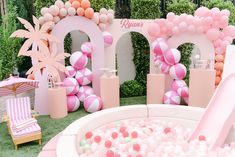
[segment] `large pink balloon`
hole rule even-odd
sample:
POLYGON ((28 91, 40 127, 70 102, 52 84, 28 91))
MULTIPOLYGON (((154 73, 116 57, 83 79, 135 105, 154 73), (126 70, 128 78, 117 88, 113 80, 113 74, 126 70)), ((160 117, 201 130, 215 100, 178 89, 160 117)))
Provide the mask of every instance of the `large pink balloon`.
POLYGON ((219 38, 220 36, 220 31, 216 29, 212 28, 213 29, 209 29, 206 34, 209 40, 215 40, 219 38))
POLYGON ((202 17, 204 17, 207 13, 209 9, 205 7, 202 7, 198 8, 195 12, 195 16, 202 17))
POLYGON ((156 23, 151 23, 149 27, 148 26, 148 31, 149 35, 153 37, 157 37, 160 33, 160 26, 156 23))
POLYGON ((230 37, 235 38, 235 26, 230 26, 232 25, 229 26, 225 28, 224 29, 223 31, 226 36, 232 36, 230 37))

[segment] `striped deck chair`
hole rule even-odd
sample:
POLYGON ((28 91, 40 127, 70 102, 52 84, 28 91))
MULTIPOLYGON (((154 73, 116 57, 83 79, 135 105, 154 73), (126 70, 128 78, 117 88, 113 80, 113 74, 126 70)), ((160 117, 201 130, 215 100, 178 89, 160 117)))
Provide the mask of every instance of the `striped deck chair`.
POLYGON ((18 98, 8 99, 6 103, 7 103, 7 115, 8 119, 7 123, 8 127, 8 130, 12 138, 16 150, 18 149, 18 145, 24 143, 32 141, 36 141, 37 140, 41 145, 41 138, 42 138, 40 126, 37 124, 37 120, 31 115, 30 101, 29 97, 24 97, 22 98, 18 98))

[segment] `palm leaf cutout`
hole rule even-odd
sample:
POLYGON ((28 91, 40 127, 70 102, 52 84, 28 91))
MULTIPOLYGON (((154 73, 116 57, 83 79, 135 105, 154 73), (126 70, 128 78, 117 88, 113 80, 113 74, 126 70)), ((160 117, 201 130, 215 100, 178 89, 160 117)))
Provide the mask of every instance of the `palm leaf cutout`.
POLYGON ((20 38, 30 38, 31 35, 30 32, 29 32, 25 30, 18 30, 14 32, 13 32, 10 37, 11 38, 15 37, 20 38))
POLYGON ((54 24, 54 23, 50 21, 48 22, 47 22, 41 26, 40 32, 43 33, 47 33, 48 31, 54 24))
POLYGON ((40 27, 39 21, 34 15, 33 18, 33 22, 35 26, 35 30, 38 31, 39 31, 40 27))
POLYGON ((70 56, 70 54, 66 53, 60 53, 62 54, 58 54, 55 58, 55 61, 60 62, 58 61, 63 61, 64 59, 70 56))
POLYGON ((39 63, 36 65, 32 67, 28 70, 26 74, 28 75, 29 74, 34 74, 38 71, 45 67, 45 63, 44 62, 40 62, 42 63, 39 63))
POLYGON ((26 20, 22 18, 18 17, 18 20, 23 24, 25 28, 31 32, 34 32, 34 29, 32 25, 26 20))
POLYGON ((18 54, 18 56, 27 56, 29 55, 25 55, 25 54, 31 46, 33 41, 32 39, 27 39, 29 40, 26 40, 24 44, 22 46, 18 54))

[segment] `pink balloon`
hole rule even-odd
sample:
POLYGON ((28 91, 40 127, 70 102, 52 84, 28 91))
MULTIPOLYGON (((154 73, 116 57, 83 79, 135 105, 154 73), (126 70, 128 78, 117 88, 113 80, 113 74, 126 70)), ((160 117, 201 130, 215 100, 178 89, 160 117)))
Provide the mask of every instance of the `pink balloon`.
POLYGON ((211 25, 213 22, 213 18, 211 17, 206 17, 204 21, 206 23, 204 24, 211 25))
POLYGON ((226 36, 232 36, 230 37, 235 38, 235 26, 233 26, 229 25, 228 27, 224 28, 224 30, 223 31, 226 36))
POLYGON ((226 16, 229 17, 230 15, 230 11, 226 9, 225 9, 221 11, 221 14, 226 16))
POLYGON ((216 29, 212 29, 214 28, 210 29, 209 29, 206 34, 209 40, 215 40, 219 38, 220 36, 220 31, 216 29))
POLYGON ((188 15, 186 18, 187 25, 188 24, 192 24, 194 19, 195 18, 191 15, 188 15))
POLYGON ((188 28, 188 31, 192 33, 194 33, 196 30, 194 26, 192 25, 191 24, 188 28))
POLYGON ((172 21, 174 20, 175 16, 176 15, 172 12, 171 12, 167 14, 167 20, 172 21))
POLYGON ((203 33, 204 30, 203 27, 197 27, 197 31, 196 29, 197 33, 203 33))
POLYGON ((233 38, 229 37, 231 36, 226 36, 224 39, 224 40, 229 42, 231 44, 233 42, 233 38))
POLYGON ((229 18, 226 16, 222 16, 219 22, 220 28, 224 28, 228 26, 229 22, 229 18))
POLYGON ((185 22, 181 22, 179 25, 179 29, 182 31, 186 31, 187 27, 187 24, 185 22))
POLYGON ((218 20, 220 17, 221 16, 220 11, 218 8, 212 8, 211 10, 213 18, 215 19, 213 20, 218 20))
POLYGON ((198 8, 195 12, 195 16, 202 17, 204 17, 207 13, 209 10, 209 9, 205 7, 202 7, 198 8))
POLYGON ((174 18, 173 23, 175 26, 179 24, 180 22, 179 17, 178 16, 174 18))
POLYGON ((151 23, 150 26, 149 25, 147 32, 148 30, 149 35, 153 37, 157 37, 158 36, 160 32, 160 28, 158 24, 156 23, 151 23))
POLYGON ((175 28, 174 26, 172 30, 173 34, 175 34, 176 35, 180 33, 178 32, 180 32, 178 27, 176 25, 175 28))

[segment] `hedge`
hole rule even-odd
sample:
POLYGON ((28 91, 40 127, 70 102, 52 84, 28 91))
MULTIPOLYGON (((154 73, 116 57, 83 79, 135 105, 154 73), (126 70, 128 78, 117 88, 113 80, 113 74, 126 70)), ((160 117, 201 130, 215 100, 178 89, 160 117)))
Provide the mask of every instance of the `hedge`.
POLYGON ((102 8, 110 9, 114 9, 115 7, 115 0, 90 0, 92 8, 97 12, 100 12, 98 11, 102 8))
MULTIPOLYGON (((136 73, 135 80, 139 82, 142 86, 144 90, 143 95, 147 95, 146 94, 147 74, 149 73, 150 61, 149 55, 150 51, 149 43, 148 43, 147 39, 142 36, 141 34, 137 33, 131 33, 132 39, 132 44, 134 51, 134 57, 133 61, 135 65, 136 73)), ((136 0, 132 0, 131 3, 131 18, 134 19, 154 19, 159 18, 161 17, 160 4, 160 0, 140 0, 142 1, 136 0)))
POLYGON ((7 6, 8 13, 2 17, 2 22, 0 26, 0 72, 0 80, 1 80, 10 76, 9 75, 13 72, 13 67, 18 67, 23 61, 21 57, 17 57, 19 48, 20 48, 22 41, 21 39, 14 39, 14 40, 8 37, 17 29, 17 22, 16 22, 18 14, 17 15, 17 10, 16 6, 13 5, 13 3, 9 3, 7 6))
POLYGON ((144 90, 143 86, 137 81, 135 80, 129 80, 131 81, 127 81, 122 84, 120 88, 121 97, 133 97, 143 95, 144 91, 144 90))

